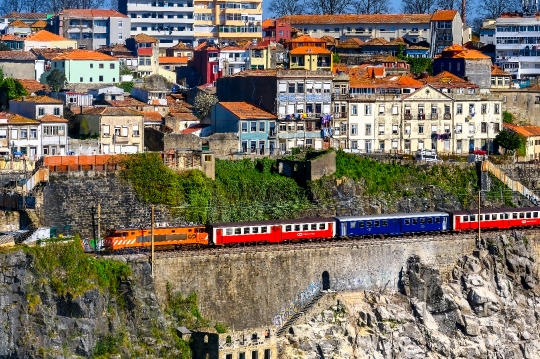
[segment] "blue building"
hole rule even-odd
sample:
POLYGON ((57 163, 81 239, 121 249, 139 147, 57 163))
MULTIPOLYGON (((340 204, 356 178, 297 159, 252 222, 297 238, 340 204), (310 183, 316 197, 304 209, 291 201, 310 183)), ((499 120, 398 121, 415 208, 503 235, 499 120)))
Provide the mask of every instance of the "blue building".
POLYGON ((277 118, 275 115, 247 102, 220 102, 212 107, 211 125, 213 133, 237 133, 239 140, 239 150, 246 153, 250 153, 262 155, 269 154, 275 154, 277 149, 277 133, 276 124, 277 118))
POLYGON ((429 49, 428 47, 416 46, 410 46, 405 49, 405 55, 409 57, 416 58, 427 58, 430 56, 429 53, 429 49))

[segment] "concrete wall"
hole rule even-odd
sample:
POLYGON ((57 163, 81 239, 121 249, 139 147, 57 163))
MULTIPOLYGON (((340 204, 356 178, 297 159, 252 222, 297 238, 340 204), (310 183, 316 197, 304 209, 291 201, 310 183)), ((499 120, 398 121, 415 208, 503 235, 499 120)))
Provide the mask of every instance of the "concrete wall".
POLYGON ((217 133, 208 137, 202 138, 203 144, 207 144, 209 148, 216 156, 226 156, 239 151, 240 147, 238 138, 237 133, 217 133))
MULTIPOLYGON (((58 227, 61 234, 61 228, 71 227, 84 237, 88 237, 92 235, 91 215, 90 211, 92 206, 96 206, 99 200, 101 204, 101 236, 105 234, 105 229, 117 226, 126 226, 136 223, 146 225, 150 225, 150 205, 141 203, 138 199, 133 189, 125 182, 113 173, 88 171, 83 173, 78 171, 61 174, 51 174, 49 184, 43 187, 42 197, 36 209, 42 225, 48 227, 58 227)), ((156 222, 170 222, 169 211, 158 206, 156 210, 156 222)))
POLYGON ((502 100, 502 109, 511 113, 515 116, 517 121, 513 123, 526 122, 536 125, 540 125, 540 90, 516 89, 493 89, 492 92, 501 96, 502 100))
POLYGON ((465 253, 471 253, 475 247, 475 234, 446 240, 424 239, 401 241, 396 240, 363 242, 356 241, 325 244, 305 244, 301 246, 266 246, 264 251, 253 247, 242 251, 229 251, 219 250, 203 252, 193 252, 175 257, 157 259, 155 269, 155 286, 160 297, 164 298, 167 282, 172 285, 173 291, 180 292, 184 295, 197 291, 203 315, 240 330, 268 325, 279 327, 297 310, 323 288, 322 277, 327 272, 331 290, 359 290, 385 286, 392 288, 397 286, 401 269, 411 255, 418 255, 424 263, 436 266, 444 273, 448 273, 456 260, 465 253))
POLYGON ((332 151, 311 160, 301 161, 297 161, 278 159, 277 162, 280 174, 282 174, 288 177, 292 177, 302 182, 313 181, 321 178, 326 175, 330 175, 336 172, 336 154, 332 151))
POLYGON ((11 77, 17 79, 28 79, 35 80, 36 78, 35 60, 26 61, 8 60, 0 60, 0 67, 2 68, 5 77, 11 77))

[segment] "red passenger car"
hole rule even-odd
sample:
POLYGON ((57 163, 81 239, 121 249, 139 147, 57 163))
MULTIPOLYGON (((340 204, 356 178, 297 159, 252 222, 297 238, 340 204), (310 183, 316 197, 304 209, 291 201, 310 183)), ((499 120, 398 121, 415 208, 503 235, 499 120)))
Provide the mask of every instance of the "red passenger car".
MULTIPOLYGON (((529 207, 527 208, 513 208, 491 209, 481 210, 480 219, 480 229, 504 229, 521 227, 540 226, 540 207, 529 207)), ((478 211, 459 211, 457 212, 451 212, 453 227, 455 231, 478 230, 478 211)))
POLYGON ((224 245, 244 243, 259 243, 263 242, 272 243, 277 243, 287 241, 297 241, 305 239, 318 238, 331 238, 335 236, 335 223, 334 219, 328 218, 305 218, 307 219, 280 220, 249 222, 224 223, 208 225, 207 229, 209 234, 209 244, 216 245, 224 245))

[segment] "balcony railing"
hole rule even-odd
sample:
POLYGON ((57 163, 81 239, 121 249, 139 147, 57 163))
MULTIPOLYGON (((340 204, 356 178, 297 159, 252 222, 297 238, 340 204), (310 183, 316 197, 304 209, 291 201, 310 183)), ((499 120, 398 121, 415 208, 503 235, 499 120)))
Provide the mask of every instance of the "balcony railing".
POLYGON ((451 114, 449 113, 445 113, 444 115, 444 119, 447 120, 451 119, 451 114))
POLYGON ((129 141, 129 140, 128 136, 126 136, 114 135, 113 140, 116 143, 128 143, 129 141))
POLYGON ((405 113, 404 116, 404 120, 410 120, 412 119, 412 115, 409 113, 405 113))
POLYGON ((437 120, 438 118, 438 114, 436 113, 431 113, 431 119, 433 120, 437 120))
POLYGON ((425 120, 425 114, 418 114, 418 120, 425 120))
POLYGON ((335 119, 340 119, 349 117, 348 116, 348 112, 334 112, 333 115, 335 119))

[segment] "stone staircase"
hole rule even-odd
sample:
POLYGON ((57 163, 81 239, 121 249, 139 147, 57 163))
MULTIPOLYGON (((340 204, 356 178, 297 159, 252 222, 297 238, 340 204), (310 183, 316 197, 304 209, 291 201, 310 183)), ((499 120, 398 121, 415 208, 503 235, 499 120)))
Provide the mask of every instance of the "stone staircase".
POLYGON ((512 179, 504 172, 499 168, 489 161, 481 161, 481 172, 489 172, 492 174, 507 186, 513 191, 519 193, 529 200, 533 204, 536 206, 540 205, 540 198, 537 196, 520 182, 512 179))
POLYGON ((326 293, 327 292, 320 292, 312 298, 300 311, 296 313, 288 319, 285 323, 277 332, 277 337, 281 336, 287 332, 289 328, 295 324, 297 320, 316 304, 318 300, 322 298, 326 293))

